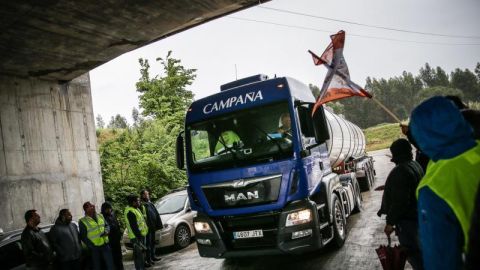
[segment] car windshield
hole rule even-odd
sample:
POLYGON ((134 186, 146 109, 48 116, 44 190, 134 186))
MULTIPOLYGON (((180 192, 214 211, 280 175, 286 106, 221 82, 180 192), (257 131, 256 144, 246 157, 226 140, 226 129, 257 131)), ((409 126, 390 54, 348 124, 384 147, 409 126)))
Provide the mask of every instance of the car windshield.
POLYGON ((291 121, 287 102, 274 104, 236 112, 187 126, 187 131, 186 135, 190 141, 191 149, 187 154, 191 169, 205 171, 205 170, 222 169, 238 166, 287 158, 293 156, 292 143, 291 121))
POLYGON ((171 196, 164 198, 159 201, 155 203, 155 205, 160 215, 165 214, 175 213, 180 211, 184 208, 187 195, 174 195, 176 196, 171 196))

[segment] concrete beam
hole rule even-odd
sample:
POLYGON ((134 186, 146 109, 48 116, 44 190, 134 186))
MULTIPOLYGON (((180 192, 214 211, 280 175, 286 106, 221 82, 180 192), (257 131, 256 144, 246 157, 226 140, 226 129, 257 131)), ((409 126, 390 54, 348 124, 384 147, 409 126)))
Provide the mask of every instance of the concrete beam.
POLYGON ((124 53, 219 17, 267 1, 251 0, 187 0, 125 1, 50 0, 34 1, 18 0, 18 1, 0 1, 0 70, 0 74, 4 74, 25 77, 37 77, 50 80, 68 81, 124 53))

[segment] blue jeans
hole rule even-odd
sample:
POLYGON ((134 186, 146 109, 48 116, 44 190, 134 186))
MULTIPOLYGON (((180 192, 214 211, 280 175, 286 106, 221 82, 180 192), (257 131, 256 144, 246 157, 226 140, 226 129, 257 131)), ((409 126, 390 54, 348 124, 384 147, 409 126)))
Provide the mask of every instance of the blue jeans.
POLYGON ((93 268, 95 270, 100 270, 105 269, 110 270, 114 270, 113 261, 112 257, 111 250, 108 244, 104 244, 104 245, 99 247, 95 246, 90 248, 93 268), (103 261, 105 268, 102 268, 102 261, 103 261))
POLYGON ((145 258, 144 254, 145 250, 145 237, 139 237, 141 238, 137 238, 131 239, 131 243, 133 244, 133 253, 135 269, 138 270, 144 270, 145 268, 144 263, 145 265, 145 258))

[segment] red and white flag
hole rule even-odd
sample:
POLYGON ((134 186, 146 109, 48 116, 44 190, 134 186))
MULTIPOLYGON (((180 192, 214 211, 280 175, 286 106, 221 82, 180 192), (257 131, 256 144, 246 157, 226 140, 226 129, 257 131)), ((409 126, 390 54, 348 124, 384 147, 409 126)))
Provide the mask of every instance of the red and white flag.
POLYGON ((311 51, 308 52, 312 55, 315 66, 316 65, 324 65, 329 69, 325 79, 319 96, 313 109, 313 114, 317 108, 323 104, 331 101, 353 96, 358 96, 371 98, 373 96, 362 88, 350 80, 349 70, 343 55, 343 51, 345 40, 345 33, 343 30, 331 36, 332 41, 320 57, 311 51))

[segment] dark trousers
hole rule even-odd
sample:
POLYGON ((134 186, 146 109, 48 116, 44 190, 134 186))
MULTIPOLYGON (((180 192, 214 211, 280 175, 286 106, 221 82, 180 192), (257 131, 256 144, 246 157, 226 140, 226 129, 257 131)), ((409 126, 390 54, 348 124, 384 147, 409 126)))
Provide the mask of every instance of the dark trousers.
POLYGON ((119 241, 111 241, 109 242, 112 254, 113 262, 114 266, 116 270, 122 270, 124 269, 123 264, 123 259, 122 254, 121 245, 119 241))
POLYGON ((73 260, 69 261, 59 262, 59 269, 62 270, 81 270, 81 264, 80 259, 76 260, 73 260))
POLYGON ((144 270, 145 268, 144 263, 145 265, 145 258, 144 254, 145 250, 144 251, 145 243, 145 237, 139 237, 141 238, 137 238, 131 239, 131 243, 133 244, 133 256, 135 268, 137 270, 144 270))
POLYGON ((400 244, 406 251, 407 255, 407 259, 410 264, 414 270, 423 270, 423 264, 422 255, 419 243, 418 232, 418 222, 415 220, 401 220, 396 226, 396 232, 398 236, 400 244))
POLYGON ((146 237, 146 244, 147 248, 146 259, 147 262, 152 262, 155 257, 155 249, 156 251, 155 244, 155 229, 153 228, 149 228, 146 237))
POLYGON ((110 247, 108 244, 104 244, 104 245, 99 247, 95 246, 90 248, 92 264, 94 270, 100 270, 105 269, 109 270, 114 270, 112 255, 110 247), (104 268, 102 266, 102 261, 104 264, 104 268))

